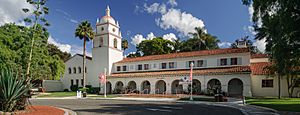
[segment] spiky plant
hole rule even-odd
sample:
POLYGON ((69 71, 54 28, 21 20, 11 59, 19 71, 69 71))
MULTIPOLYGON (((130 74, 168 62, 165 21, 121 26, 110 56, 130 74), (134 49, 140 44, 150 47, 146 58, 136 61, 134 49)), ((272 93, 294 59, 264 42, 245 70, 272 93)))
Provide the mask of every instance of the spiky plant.
POLYGON ((23 77, 19 79, 18 80, 18 75, 13 73, 10 69, 4 68, 0 68, 0 109, 1 111, 8 112, 15 111, 13 110, 19 109, 20 105, 17 104, 21 104, 19 103, 26 104, 22 102, 24 102, 24 98, 25 98, 29 91, 30 85, 31 87, 30 83, 26 83, 30 81, 28 81, 23 77))

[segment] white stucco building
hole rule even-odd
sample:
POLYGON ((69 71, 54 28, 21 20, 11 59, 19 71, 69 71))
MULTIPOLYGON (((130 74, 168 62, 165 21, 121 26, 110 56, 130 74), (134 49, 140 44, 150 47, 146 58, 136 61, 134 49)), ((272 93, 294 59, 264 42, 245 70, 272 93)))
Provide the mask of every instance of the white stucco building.
MULTIPOLYGON (((87 85, 91 85, 94 87, 99 87, 99 75, 106 70, 107 78, 107 93, 121 93, 119 92, 126 93, 138 91, 142 93, 159 94, 178 94, 183 93, 188 85, 181 82, 183 78, 189 78, 190 70, 189 64, 194 62, 193 79, 194 93, 198 94, 210 92, 212 88, 219 87, 230 96, 240 95, 249 96, 277 96, 277 80, 272 77, 268 77, 267 72, 263 68, 270 64, 266 55, 252 55, 248 48, 239 48, 233 49, 229 48, 225 49, 208 50, 157 55, 148 56, 133 58, 124 58, 121 46, 122 37, 119 25, 110 15, 110 9, 106 8, 106 13, 96 24, 96 36, 93 41, 92 56, 94 58, 89 57, 86 59, 87 65, 87 85)), ((64 77, 61 80, 65 89, 69 89, 71 85, 76 85, 82 86, 82 55, 77 54, 67 61, 65 62, 66 66, 64 77)), ((284 79, 282 85, 282 89, 288 89, 284 79)), ((286 90, 282 90, 282 95, 287 96, 288 94, 286 90)), ((296 88, 294 93, 300 92, 300 88, 296 88)), ((102 86, 101 92, 104 91, 102 86)))

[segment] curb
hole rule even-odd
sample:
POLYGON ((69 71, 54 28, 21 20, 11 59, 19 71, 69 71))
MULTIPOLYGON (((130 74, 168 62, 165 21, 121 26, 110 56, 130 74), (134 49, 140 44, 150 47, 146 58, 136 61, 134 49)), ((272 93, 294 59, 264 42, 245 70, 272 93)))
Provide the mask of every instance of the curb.
MULTIPOLYGON (((55 108, 63 110, 65 112, 64 115, 77 115, 77 113, 76 112, 69 109, 62 108, 58 107, 55 107, 55 108)), ((53 105, 53 107, 54 107, 54 106, 53 105)))

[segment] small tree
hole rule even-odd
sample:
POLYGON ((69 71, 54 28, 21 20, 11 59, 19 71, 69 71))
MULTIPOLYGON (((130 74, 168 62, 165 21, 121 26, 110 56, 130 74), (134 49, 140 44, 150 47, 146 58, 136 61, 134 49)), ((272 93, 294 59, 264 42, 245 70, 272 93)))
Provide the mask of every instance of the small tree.
MULTIPOLYGON (((33 50, 35 41, 35 37, 37 37, 39 32, 38 31, 37 26, 43 23, 45 27, 46 26, 50 26, 49 22, 43 17, 49 13, 49 8, 45 6, 46 2, 46 0, 27 0, 27 2, 31 5, 33 5, 35 9, 34 8, 31 12, 29 8, 22 8, 23 12, 33 14, 33 17, 31 18, 25 18, 24 21, 30 24, 33 23, 32 27, 31 27, 33 31, 32 30, 31 37, 31 44, 29 56, 27 65, 26 72, 27 80, 29 79, 30 71, 30 66, 31 66, 33 50)), ((45 30, 47 29, 43 28, 44 31, 47 31, 45 30)))

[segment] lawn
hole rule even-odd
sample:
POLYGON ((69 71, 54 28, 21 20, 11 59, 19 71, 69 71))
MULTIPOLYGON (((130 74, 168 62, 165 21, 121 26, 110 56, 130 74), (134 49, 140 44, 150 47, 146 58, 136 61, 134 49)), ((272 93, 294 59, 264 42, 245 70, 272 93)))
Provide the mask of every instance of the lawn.
POLYGON ((280 99, 274 98, 246 98, 246 103, 252 105, 256 105, 270 108, 280 111, 289 111, 300 112, 300 98, 284 98, 280 99))
POLYGON ((48 92, 50 93, 46 93, 37 95, 37 97, 63 97, 76 96, 77 95, 76 92, 48 92))

